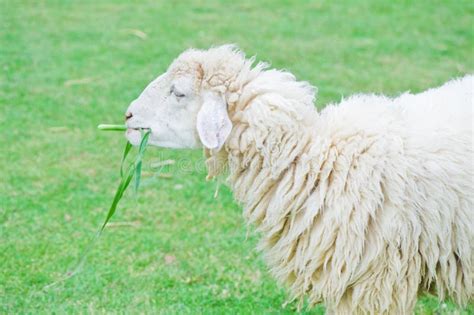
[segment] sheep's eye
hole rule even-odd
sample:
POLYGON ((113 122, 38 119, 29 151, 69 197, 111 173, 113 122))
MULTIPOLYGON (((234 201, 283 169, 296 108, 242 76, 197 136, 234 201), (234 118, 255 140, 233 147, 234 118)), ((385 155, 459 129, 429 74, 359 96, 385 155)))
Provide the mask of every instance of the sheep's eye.
POLYGON ((180 98, 185 96, 185 94, 175 91, 174 93, 176 97, 180 98))
POLYGON ((176 90, 175 86, 173 85, 170 90, 170 94, 174 94, 177 98, 181 98, 185 96, 186 95, 176 90))

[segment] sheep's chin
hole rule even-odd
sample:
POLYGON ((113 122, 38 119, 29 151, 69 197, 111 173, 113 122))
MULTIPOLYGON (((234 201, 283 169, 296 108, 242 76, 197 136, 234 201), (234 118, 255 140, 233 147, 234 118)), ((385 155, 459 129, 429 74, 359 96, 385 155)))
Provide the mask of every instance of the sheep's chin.
POLYGON ((137 146, 140 144, 141 140, 141 133, 139 130, 131 129, 127 129, 126 133, 126 137, 127 139, 132 145, 137 146))

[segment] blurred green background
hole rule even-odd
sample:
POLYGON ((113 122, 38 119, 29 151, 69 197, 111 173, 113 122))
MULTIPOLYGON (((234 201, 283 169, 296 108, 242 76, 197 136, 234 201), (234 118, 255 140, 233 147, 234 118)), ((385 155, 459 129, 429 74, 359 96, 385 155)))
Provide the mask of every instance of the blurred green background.
MULTIPOLYGON (((473 26, 474 6, 472 1, 276 1, 30 1, 0 0, 0 250, 0 313, 11 314, 117 313, 210 314, 292 313, 297 306, 292 302, 284 307, 286 292, 268 275, 260 254, 254 249, 258 236, 246 227, 228 189, 222 187, 218 198, 213 199, 216 183, 206 181, 201 152, 148 149, 142 187, 138 195, 128 192, 110 226, 94 248, 81 273, 48 289, 43 288, 60 278, 77 263, 82 251, 103 220, 119 179, 118 169, 125 139, 119 133, 101 133, 96 130, 97 123, 120 123, 130 101, 182 51, 189 47, 205 48, 224 43, 236 43, 248 54, 294 73, 299 79, 308 81, 319 88, 318 108, 356 92, 382 92, 393 96, 408 90, 416 92, 473 71, 473 26), (159 170, 172 178, 160 178, 151 165, 162 159, 174 159, 178 163, 159 170)), ((423 297, 417 305, 417 314, 474 313, 473 304, 463 311, 451 304, 441 305, 433 297, 423 297)), ((322 314, 325 307, 319 307, 305 313, 322 314)))

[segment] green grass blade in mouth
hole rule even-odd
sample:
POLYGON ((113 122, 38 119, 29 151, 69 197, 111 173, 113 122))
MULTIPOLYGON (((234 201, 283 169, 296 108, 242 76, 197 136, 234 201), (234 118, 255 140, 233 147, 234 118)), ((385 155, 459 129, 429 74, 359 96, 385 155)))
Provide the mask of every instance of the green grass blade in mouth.
POLYGON ((120 171, 121 178, 123 178, 123 173, 124 165, 126 158, 128 155, 132 147, 132 145, 131 143, 127 141, 122 158, 121 162, 120 171))
POLYGON ((135 176, 135 189, 137 190, 140 184, 142 161, 144 154, 146 150, 148 141, 151 131, 147 130, 143 135, 139 147, 137 155, 134 162, 130 164, 125 174, 123 172, 123 164, 127 156, 131 149, 131 144, 127 142, 122 160, 121 169, 121 181, 118 187, 113 200, 103 224, 100 230, 102 232, 110 219, 113 216, 122 197, 134 176, 135 176))
POLYGON ((135 166, 135 192, 137 192, 139 187, 141 178, 142 160, 147 147, 148 140, 151 133, 150 131, 147 131, 143 134, 142 132, 142 139, 140 144, 135 166))
POLYGON ((100 124, 99 126, 98 124, 98 129, 104 131, 126 131, 127 129, 127 127, 125 125, 121 124, 100 124))
MULTIPOLYGON (((139 146, 137 155, 132 163, 130 163, 125 173, 124 172, 123 167, 126 159, 132 148, 132 145, 127 141, 122 158, 120 169, 121 180, 116 191, 112 202, 110 206, 105 219, 98 231, 88 244, 82 253, 79 261, 73 270, 69 272, 62 278, 50 284, 43 287, 43 289, 47 289, 69 279, 77 274, 80 270, 85 262, 87 257, 104 230, 107 224, 116 212, 118 205, 134 176, 135 176, 135 189, 137 190, 140 184, 142 162, 147 146, 149 137, 151 133, 150 129, 142 133, 142 138, 139 146)), ((119 125, 100 125, 98 129, 105 130, 118 130, 116 126, 122 127, 119 125)))
POLYGON ((109 221, 114 214, 121 199, 125 191, 129 185, 134 175, 135 171, 135 164, 130 164, 125 176, 121 178, 121 181, 118 187, 113 200, 106 217, 100 229, 100 233, 102 232, 109 221))

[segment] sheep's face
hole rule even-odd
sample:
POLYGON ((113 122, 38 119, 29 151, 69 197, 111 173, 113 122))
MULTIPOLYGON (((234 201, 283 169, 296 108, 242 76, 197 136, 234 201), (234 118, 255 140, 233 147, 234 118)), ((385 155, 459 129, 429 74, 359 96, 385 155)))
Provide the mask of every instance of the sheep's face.
POLYGON ((162 147, 175 148, 198 148, 204 146, 210 149, 219 149, 224 143, 231 130, 232 125, 227 114, 227 106, 222 96, 214 92, 197 89, 195 74, 177 75, 171 69, 150 83, 136 100, 132 102, 127 110, 126 117, 127 132, 126 137, 132 144, 136 145, 140 143, 141 135, 139 129, 146 128, 151 130, 149 144, 162 147))

